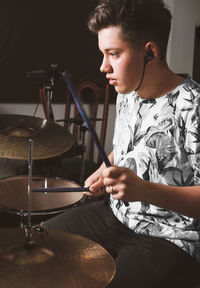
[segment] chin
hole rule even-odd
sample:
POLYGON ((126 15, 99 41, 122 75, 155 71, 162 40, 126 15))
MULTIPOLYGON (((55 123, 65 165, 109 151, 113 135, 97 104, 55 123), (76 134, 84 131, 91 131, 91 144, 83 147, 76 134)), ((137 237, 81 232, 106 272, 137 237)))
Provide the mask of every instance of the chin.
POLYGON ((129 89, 126 87, 115 86, 115 91, 118 93, 122 94, 126 94, 131 92, 134 90, 129 89))

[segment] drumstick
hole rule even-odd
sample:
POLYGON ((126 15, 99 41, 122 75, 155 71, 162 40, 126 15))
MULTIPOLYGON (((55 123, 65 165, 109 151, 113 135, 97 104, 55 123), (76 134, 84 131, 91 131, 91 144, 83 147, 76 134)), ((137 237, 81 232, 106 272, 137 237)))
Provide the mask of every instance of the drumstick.
POLYGON ((71 187, 61 188, 57 187, 59 188, 55 187, 56 188, 50 187, 52 188, 38 188, 32 189, 32 192, 45 192, 43 193, 52 192, 78 192, 89 191, 89 187, 71 187))
POLYGON ((93 139, 101 157, 106 166, 106 167, 110 167, 111 165, 106 153, 102 146, 94 128, 91 124, 91 123, 85 112, 79 99, 76 95, 75 90, 71 82, 67 76, 67 74, 65 70, 62 74, 65 81, 70 91, 76 105, 79 111, 79 112, 83 119, 93 139))

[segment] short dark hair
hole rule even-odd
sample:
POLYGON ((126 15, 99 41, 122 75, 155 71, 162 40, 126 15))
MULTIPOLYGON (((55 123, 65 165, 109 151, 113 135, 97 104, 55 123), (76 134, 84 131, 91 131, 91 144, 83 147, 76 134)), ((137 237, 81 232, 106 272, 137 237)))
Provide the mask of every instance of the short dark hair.
POLYGON ((139 48, 143 45, 150 41, 154 41, 158 46, 160 59, 163 60, 166 58, 166 53, 170 30, 171 28, 171 15, 170 11, 166 8, 162 0, 100 0, 98 5, 90 15, 88 24, 89 29, 93 32, 97 34, 100 30, 109 26, 120 26, 122 29, 122 38, 132 42, 134 48, 139 48))

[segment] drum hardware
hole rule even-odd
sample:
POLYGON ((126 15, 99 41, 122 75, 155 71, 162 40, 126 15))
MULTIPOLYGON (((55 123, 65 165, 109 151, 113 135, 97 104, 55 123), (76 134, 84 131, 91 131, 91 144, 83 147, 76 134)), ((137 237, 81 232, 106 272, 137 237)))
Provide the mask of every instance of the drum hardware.
POLYGON ((81 155, 81 162, 80 177, 80 181, 81 185, 84 185, 84 181, 85 169, 85 154, 86 150, 85 141, 85 134, 87 129, 86 126, 82 125, 80 128, 81 141, 83 149, 84 149, 83 153, 81 155))
POLYGON ((32 164, 33 146, 33 140, 31 139, 29 139, 29 150, 28 167, 28 218, 26 230, 26 233, 27 245, 32 246, 35 242, 33 238, 32 227, 31 219, 32 203, 32 164))
POLYGON ((40 225, 36 225, 32 227, 34 232, 35 232, 40 235, 44 240, 45 238, 48 234, 48 230, 44 222, 41 222, 40 225))
POLYGON ((83 125, 84 122, 81 116, 79 115, 76 117, 75 117, 67 119, 59 119, 55 121, 59 123, 60 122, 65 122, 71 124, 73 123, 79 125, 83 125))
MULTIPOLYGON (((50 79, 49 82, 45 83, 43 87, 39 91, 41 104, 42 104, 43 111, 46 119, 49 120, 54 120, 53 109, 51 104, 51 100, 48 99, 52 99, 53 91, 52 85, 50 79)), ((37 107, 36 110, 38 107, 37 105, 37 107)))
POLYGON ((47 69, 41 69, 26 71, 25 73, 27 78, 32 79, 38 79, 45 80, 45 81, 50 78, 54 77, 54 80, 56 80, 60 77, 60 73, 64 70, 59 67, 58 68, 58 64, 51 64, 49 68, 47 69))
POLYGON ((57 65, 51 65, 52 71, 52 73, 50 73, 48 78, 44 86, 44 91, 46 91, 45 95, 46 105, 43 105, 43 108, 45 108, 46 113, 45 113, 47 121, 48 120, 54 120, 54 117, 51 102, 53 98, 53 93, 55 82, 55 78, 56 76, 54 72, 56 71, 57 65))
POLYGON ((58 64, 51 64, 49 68, 48 69, 44 69, 28 71, 25 73, 28 79, 39 79, 41 82, 43 79, 43 83, 40 86, 40 98, 42 106, 43 106, 45 117, 48 120, 54 120, 53 110, 52 107, 51 103, 53 98, 53 94, 55 86, 55 82, 60 78, 62 79, 61 76, 61 72, 64 70, 60 68, 62 67, 58 67, 58 64), (44 87, 42 89, 41 87, 42 85, 44 87))
POLYGON ((72 147, 73 143, 73 138, 71 134, 65 129, 59 125, 52 121, 48 121, 45 119, 23 115, 18 115, 0 114, 0 158, 9 158, 14 159, 27 160, 28 150, 29 149, 28 142, 29 138, 33 139, 34 143, 33 160, 41 159, 45 159, 57 156, 67 151, 72 147))
POLYGON ((23 210, 19 210, 21 211, 17 212, 17 215, 19 215, 19 226, 20 228, 24 228, 25 224, 24 223, 24 219, 25 215, 23 210))

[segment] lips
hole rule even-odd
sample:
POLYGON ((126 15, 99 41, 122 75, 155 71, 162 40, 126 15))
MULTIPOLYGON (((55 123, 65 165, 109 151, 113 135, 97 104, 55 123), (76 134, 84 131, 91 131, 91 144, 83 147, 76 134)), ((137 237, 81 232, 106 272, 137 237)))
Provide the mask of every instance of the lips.
POLYGON ((109 80, 109 84, 112 85, 116 85, 117 84, 117 80, 112 78, 106 78, 109 80))

